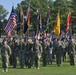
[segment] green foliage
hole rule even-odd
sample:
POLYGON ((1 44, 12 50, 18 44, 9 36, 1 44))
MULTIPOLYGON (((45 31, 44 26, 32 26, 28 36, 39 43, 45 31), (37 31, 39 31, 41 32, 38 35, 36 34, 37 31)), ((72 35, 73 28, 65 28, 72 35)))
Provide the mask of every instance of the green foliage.
POLYGON ((1 4, 0 7, 0 36, 1 38, 1 34, 3 30, 3 26, 6 22, 4 21, 7 19, 5 19, 8 13, 6 9, 5 11, 5 9, 1 4))
POLYGON ((71 1, 67 0, 55 0, 57 1, 49 0, 43 0, 45 1, 41 0, 25 0, 21 2, 22 7, 23 7, 24 14, 26 17, 27 13, 27 9, 30 3, 31 12, 30 10, 31 16, 31 23, 33 26, 33 30, 35 30, 36 32, 37 28, 37 24, 38 26, 37 21, 37 11, 39 7, 41 10, 41 15, 43 28, 45 31, 46 27, 46 22, 45 18, 48 7, 49 7, 51 12, 50 15, 49 30, 50 31, 52 31, 54 27, 54 26, 56 23, 56 19, 58 11, 59 10, 60 10, 61 24, 61 30, 64 30, 65 32, 66 28, 67 20, 68 12, 71 11, 72 15, 72 25, 75 25, 76 23, 75 18, 76 20, 76 12, 75 14, 76 10, 75 9, 76 5, 76 1, 74 0, 71 1))
POLYGON ((0 20, 4 20, 8 13, 6 9, 5 11, 5 9, 1 4, 0 6, 0 20))
POLYGON ((35 30, 36 32, 37 28, 37 24, 38 26, 37 21, 37 11, 39 7, 41 10, 41 15, 43 27, 44 30, 46 25, 45 20, 46 12, 48 8, 49 5, 49 8, 52 8, 52 5, 53 1, 51 0, 43 0, 45 1, 41 0, 25 0, 21 2, 21 3, 24 13, 25 17, 27 14, 27 9, 30 4, 31 11, 30 9, 31 21, 32 26, 33 24, 33 30, 35 30))

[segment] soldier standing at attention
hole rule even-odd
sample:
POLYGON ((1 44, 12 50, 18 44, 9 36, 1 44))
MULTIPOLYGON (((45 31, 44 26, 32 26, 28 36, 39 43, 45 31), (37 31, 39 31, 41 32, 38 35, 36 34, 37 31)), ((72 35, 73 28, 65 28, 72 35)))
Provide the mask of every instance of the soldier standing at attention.
POLYGON ((11 49, 7 44, 7 40, 5 39, 4 38, 3 43, 1 49, 2 62, 2 64, 3 72, 7 72, 8 70, 8 64, 9 58, 11 54, 11 49))

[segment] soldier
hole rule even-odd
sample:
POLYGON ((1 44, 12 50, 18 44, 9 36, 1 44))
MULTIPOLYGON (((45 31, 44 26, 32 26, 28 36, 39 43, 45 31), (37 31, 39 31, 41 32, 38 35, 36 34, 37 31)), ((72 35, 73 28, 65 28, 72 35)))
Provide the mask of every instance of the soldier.
POLYGON ((26 49, 25 42, 24 38, 22 38, 19 45, 19 60, 21 68, 24 68, 25 62, 25 51, 26 49))
POLYGON ((68 45, 68 48, 70 60, 70 65, 73 66, 75 65, 74 61, 75 51, 75 42, 74 38, 71 38, 68 45))
POLYGON ((49 50, 50 57, 49 58, 50 63, 52 66, 52 57, 53 47, 53 43, 52 39, 50 39, 50 43, 49 50))
POLYGON ((11 66, 13 63, 13 53, 12 55, 13 47, 13 38, 11 36, 8 40, 8 45, 10 46, 11 50, 11 54, 9 60, 11 66))
POLYGON ((13 56, 13 68, 16 68, 17 64, 17 58, 18 54, 19 46, 18 38, 14 38, 13 42, 14 40, 13 46, 14 44, 14 48, 12 52, 13 56))
POLYGON ((45 38, 47 39, 46 43, 47 41, 47 63, 49 66, 50 58, 50 48, 49 50, 50 44, 50 38, 49 37, 45 38))
POLYGON ((32 39, 28 39, 28 43, 26 45, 26 50, 27 56, 26 54, 27 58, 26 56, 26 61, 25 64, 26 62, 26 67, 31 68, 31 67, 33 64, 32 58, 33 56, 33 44, 32 39))
POLYGON ((47 51, 48 45, 46 41, 48 40, 44 39, 42 45, 43 50, 42 55, 43 62, 43 66, 46 66, 47 64, 47 51))
POLYGON ((66 59, 66 54, 68 46, 68 43, 66 39, 64 37, 62 40, 62 46, 63 54, 62 52, 63 59, 63 63, 66 59))
POLYGON ((35 63, 35 67, 39 69, 40 64, 40 60, 42 51, 42 47, 40 43, 39 44, 39 40, 36 40, 34 43, 34 49, 33 47, 34 51, 34 55, 35 63))
POLYGON ((5 39, 4 38, 3 43, 1 49, 2 62, 3 72, 7 72, 8 70, 8 64, 9 58, 11 54, 11 48, 10 48, 8 44, 7 46, 7 40, 5 39))
POLYGON ((54 59, 56 59, 56 55, 57 43, 57 38, 53 38, 55 39, 52 39, 53 43, 53 49, 52 54, 53 60, 57 61, 54 59))
POLYGON ((62 51, 62 44, 60 38, 57 39, 57 44, 55 45, 57 45, 56 49, 57 47, 56 52, 56 62, 57 66, 60 66, 61 65, 61 61, 62 51))

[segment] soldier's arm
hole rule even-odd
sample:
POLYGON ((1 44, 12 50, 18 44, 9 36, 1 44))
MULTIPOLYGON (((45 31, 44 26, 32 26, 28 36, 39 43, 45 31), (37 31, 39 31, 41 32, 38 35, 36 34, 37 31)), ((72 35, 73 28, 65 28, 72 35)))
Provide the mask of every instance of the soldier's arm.
POLYGON ((8 47, 8 54, 10 57, 11 53, 11 49, 9 45, 8 47))
POLYGON ((41 52, 42 54, 42 45, 40 43, 39 46, 41 52))

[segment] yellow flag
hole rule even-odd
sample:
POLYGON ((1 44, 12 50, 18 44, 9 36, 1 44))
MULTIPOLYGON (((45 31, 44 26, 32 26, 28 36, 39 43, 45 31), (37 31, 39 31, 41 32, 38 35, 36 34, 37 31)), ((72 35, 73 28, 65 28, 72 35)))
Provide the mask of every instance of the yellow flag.
POLYGON ((57 22, 54 28, 54 33, 59 36, 60 34, 60 13, 58 12, 57 18, 57 22))

